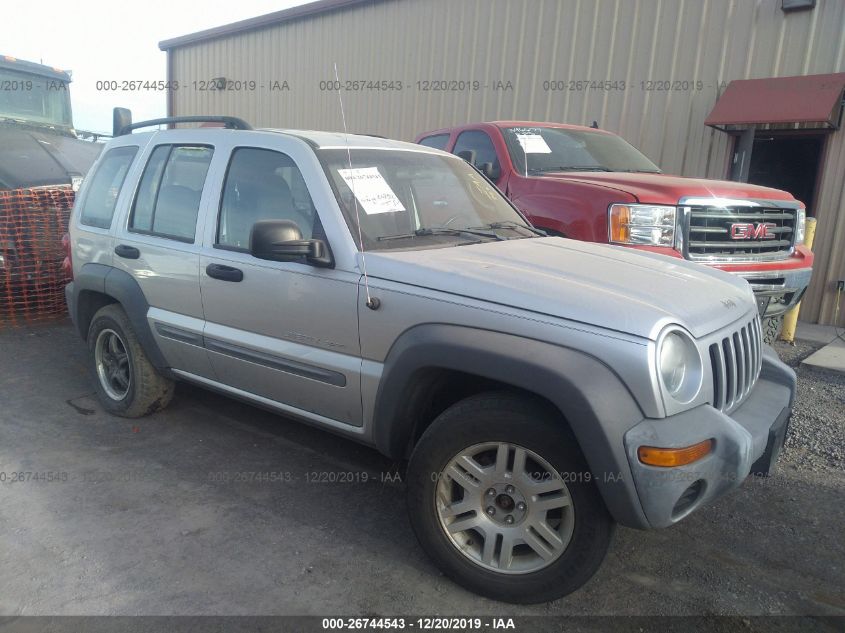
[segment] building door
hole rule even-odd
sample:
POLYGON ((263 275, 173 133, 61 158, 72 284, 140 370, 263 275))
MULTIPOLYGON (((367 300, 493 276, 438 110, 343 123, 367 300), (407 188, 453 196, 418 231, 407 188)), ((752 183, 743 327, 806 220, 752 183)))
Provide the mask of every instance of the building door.
POLYGON ((758 130, 753 140, 747 179, 748 183, 786 190, 806 205, 808 216, 815 215, 815 198, 825 137, 821 135, 780 135, 758 130))

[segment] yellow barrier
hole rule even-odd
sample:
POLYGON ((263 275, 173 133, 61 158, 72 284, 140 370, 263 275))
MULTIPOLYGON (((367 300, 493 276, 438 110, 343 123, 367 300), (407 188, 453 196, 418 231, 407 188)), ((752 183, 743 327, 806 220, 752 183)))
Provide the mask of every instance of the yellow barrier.
MULTIPOLYGON (((795 336, 800 308, 800 302, 784 315, 782 330, 780 339, 789 343, 793 343, 795 336)), ((812 250, 816 228, 816 218, 807 218, 804 244, 812 250)))

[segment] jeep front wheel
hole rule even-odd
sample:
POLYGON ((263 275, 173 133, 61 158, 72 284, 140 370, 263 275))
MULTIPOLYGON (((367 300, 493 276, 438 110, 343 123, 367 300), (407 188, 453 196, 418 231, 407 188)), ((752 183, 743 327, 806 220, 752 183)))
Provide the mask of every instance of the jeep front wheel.
POLYGON ((490 393, 468 398, 449 408, 434 421, 417 444, 408 468, 409 508, 412 524, 421 544, 446 575, 472 591, 499 600, 517 603, 537 603, 555 599, 578 589, 597 571, 608 549, 614 525, 600 497, 573 435, 556 413, 540 403, 514 395, 490 393))

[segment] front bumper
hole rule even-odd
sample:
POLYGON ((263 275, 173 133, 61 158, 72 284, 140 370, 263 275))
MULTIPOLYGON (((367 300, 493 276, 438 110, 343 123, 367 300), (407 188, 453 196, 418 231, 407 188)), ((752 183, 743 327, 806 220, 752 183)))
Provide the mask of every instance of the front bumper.
POLYGON ((651 527, 664 527, 675 523, 715 498, 739 486, 750 473, 766 475, 772 471, 786 436, 796 385, 795 373, 779 360, 771 348, 766 346, 760 378, 742 405, 729 416, 709 405, 700 406, 680 414, 661 419, 646 419, 627 431, 624 437, 626 453, 643 513, 651 527), (692 445, 708 439, 714 439, 714 449, 705 457, 688 465, 669 468, 649 466, 638 461, 637 450, 640 446, 654 446, 666 448, 678 448, 692 445))
POLYGON ((716 268, 743 278, 750 284, 758 301, 761 317, 775 317, 781 315, 799 302, 803 296, 810 282, 814 257, 813 253, 805 245, 798 245, 788 259, 763 262, 733 263, 725 262, 709 264, 716 268))
POLYGON ((768 272, 739 272, 735 273, 748 281, 755 295, 760 311, 761 317, 774 317, 784 313, 800 301, 809 284, 812 272, 811 268, 792 270, 779 270, 768 272))

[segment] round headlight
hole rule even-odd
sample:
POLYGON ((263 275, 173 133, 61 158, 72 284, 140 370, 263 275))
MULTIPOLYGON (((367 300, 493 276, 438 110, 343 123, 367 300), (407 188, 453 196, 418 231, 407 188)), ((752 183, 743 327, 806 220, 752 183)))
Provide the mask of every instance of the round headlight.
POLYGON ((663 387, 670 396, 679 402, 690 402, 698 392, 702 382, 702 362, 695 344, 691 337, 681 330, 672 330, 660 339, 658 351, 658 370, 663 387))

